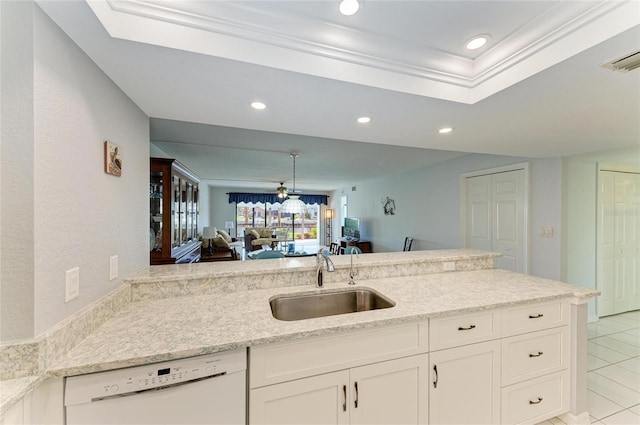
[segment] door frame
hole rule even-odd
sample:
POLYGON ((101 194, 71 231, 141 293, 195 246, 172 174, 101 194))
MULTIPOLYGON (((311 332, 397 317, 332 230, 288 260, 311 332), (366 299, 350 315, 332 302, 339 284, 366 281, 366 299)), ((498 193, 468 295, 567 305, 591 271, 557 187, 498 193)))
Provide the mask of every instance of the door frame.
POLYGON ((466 234, 467 230, 466 221, 466 178, 503 173, 512 171, 523 170, 524 174, 524 182, 523 217, 524 221, 523 238, 523 253, 524 257, 523 268, 523 273, 528 275, 530 263, 529 244, 530 227, 529 212, 530 180, 530 162, 522 162, 509 165, 495 167, 468 172, 461 174, 459 182, 460 188, 460 209, 460 245, 466 248, 466 234))

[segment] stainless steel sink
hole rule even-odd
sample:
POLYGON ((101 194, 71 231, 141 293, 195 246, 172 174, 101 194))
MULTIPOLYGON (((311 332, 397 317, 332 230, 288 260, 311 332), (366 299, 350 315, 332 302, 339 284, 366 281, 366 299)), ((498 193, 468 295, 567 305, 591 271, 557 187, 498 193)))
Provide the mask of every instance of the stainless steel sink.
POLYGON ((374 290, 366 288, 356 288, 348 290, 337 292, 306 294, 288 294, 275 296, 270 301, 273 318, 285 321, 291 321, 372 310, 389 308, 395 306, 395 302, 374 290))

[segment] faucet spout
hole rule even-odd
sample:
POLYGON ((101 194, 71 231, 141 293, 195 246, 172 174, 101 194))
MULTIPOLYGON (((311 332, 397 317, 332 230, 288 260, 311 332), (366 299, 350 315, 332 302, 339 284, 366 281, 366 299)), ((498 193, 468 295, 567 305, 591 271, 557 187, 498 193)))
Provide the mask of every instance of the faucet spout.
POLYGON ((354 250, 352 250, 350 254, 350 266, 349 277, 350 279, 348 283, 350 285, 355 285, 354 277, 358 274, 358 271, 353 269, 353 257, 354 253, 358 257, 358 253, 354 250))
POLYGON ((325 260, 326 268, 328 272, 332 272, 336 270, 333 263, 328 256, 329 256, 328 250, 326 248, 322 248, 317 252, 316 261, 316 285, 319 289, 323 287, 323 269, 322 271, 323 265, 323 259, 325 260))

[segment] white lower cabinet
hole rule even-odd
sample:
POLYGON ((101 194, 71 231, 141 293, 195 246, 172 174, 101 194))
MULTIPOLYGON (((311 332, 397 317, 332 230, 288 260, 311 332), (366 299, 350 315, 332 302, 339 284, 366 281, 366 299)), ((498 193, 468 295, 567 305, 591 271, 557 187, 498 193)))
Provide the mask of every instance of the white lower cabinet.
POLYGON ((349 378, 349 370, 319 375, 250 390, 250 424, 349 424, 349 407, 347 398, 349 378))
POLYGON ((428 356, 424 354, 350 369, 350 385, 352 391, 350 424, 427 424, 428 408, 427 402, 428 396, 428 356))
POLYGON ((427 424, 428 356, 424 354, 382 362, 295 380, 254 389, 250 393, 250 424, 427 424))
POLYGON ((249 424, 474 424, 534 424, 570 411, 571 371, 571 331, 568 302, 558 300, 502 309, 439 317, 426 321, 280 343, 252 348, 250 372, 249 424))
POLYGON ((500 341, 488 341, 434 352, 430 353, 430 378, 429 401, 430 410, 429 419, 429 424, 496 424, 500 422, 500 341))

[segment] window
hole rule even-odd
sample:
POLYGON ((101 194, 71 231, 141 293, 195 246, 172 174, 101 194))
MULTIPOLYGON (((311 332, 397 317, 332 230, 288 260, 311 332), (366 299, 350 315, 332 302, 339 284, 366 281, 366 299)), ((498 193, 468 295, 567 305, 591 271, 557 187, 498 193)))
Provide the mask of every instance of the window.
POLYGON ((306 204, 307 210, 306 214, 295 214, 295 223, 293 214, 280 212, 280 203, 261 203, 241 202, 236 204, 237 206, 236 220, 237 234, 244 235, 245 228, 258 227, 268 227, 274 229, 275 233, 279 235, 294 239, 313 240, 317 243, 318 235, 318 219, 320 207, 318 204, 306 204))

